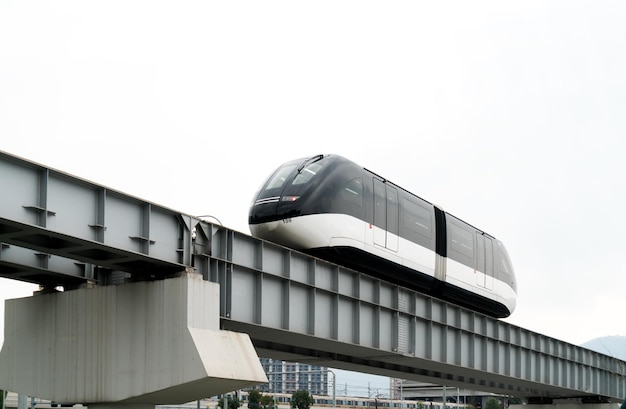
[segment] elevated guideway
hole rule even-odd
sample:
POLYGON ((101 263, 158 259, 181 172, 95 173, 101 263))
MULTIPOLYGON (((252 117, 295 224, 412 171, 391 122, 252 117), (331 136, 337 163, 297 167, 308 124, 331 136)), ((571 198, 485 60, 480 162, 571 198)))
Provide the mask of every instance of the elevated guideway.
POLYGON ((0 276, 41 284, 46 292, 60 286, 67 291, 131 281, 170 280, 185 274, 200 274, 204 280, 219 283, 219 321, 222 329, 248 334, 259 355, 290 360, 539 400, 574 398, 590 401, 619 402, 626 394, 626 362, 545 336, 428 296, 202 220, 10 155, 2 153, 0 157, 0 188, 3 193, 0 211, 0 276))

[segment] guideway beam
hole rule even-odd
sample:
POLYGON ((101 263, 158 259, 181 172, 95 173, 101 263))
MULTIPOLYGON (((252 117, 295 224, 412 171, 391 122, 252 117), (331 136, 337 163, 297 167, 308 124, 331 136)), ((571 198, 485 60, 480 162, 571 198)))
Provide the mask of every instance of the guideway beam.
POLYGON ((582 398, 601 401, 620 402, 624 399, 626 366, 623 361, 524 329, 496 319, 365 274, 313 258, 297 251, 254 238, 220 226, 211 225, 198 231, 194 244, 203 248, 202 254, 196 250, 195 266, 209 279, 220 283, 222 328, 249 334, 259 354, 266 357, 331 367, 526 398, 582 398))
POLYGON ((0 388, 59 402, 80 403, 98 406, 105 404, 141 405, 178 404, 266 382, 268 381, 248 335, 219 329, 219 285, 204 280, 197 273, 185 273, 176 278, 111 286, 86 288, 5 301, 5 340, 0 355, 0 388))

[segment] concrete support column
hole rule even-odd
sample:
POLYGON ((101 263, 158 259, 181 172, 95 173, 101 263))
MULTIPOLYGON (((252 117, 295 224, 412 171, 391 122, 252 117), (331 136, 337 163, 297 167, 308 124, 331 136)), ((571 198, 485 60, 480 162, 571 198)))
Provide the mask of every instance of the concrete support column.
POLYGON ((183 403, 266 382, 267 379, 248 335, 219 330, 219 285, 203 280, 199 274, 187 273, 180 277, 163 280, 82 289, 10 300, 5 302, 5 329, 4 344, 0 354, 0 388, 59 402, 87 404, 91 407, 127 405, 127 409, 145 409, 154 405, 183 403))

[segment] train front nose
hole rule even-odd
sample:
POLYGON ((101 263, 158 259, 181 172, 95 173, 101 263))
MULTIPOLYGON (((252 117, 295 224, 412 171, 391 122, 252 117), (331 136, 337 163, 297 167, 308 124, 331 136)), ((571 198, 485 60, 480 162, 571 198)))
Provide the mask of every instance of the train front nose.
POLYGON ((260 197, 255 200, 252 204, 249 213, 249 225, 254 225, 267 222, 268 221, 276 220, 277 210, 278 204, 280 199, 277 195, 272 197, 260 197))
POLYGON ((250 224, 249 227, 252 236, 268 240, 271 240, 274 235, 276 230, 279 226, 280 222, 278 221, 274 221, 272 222, 268 222, 260 224, 250 224))

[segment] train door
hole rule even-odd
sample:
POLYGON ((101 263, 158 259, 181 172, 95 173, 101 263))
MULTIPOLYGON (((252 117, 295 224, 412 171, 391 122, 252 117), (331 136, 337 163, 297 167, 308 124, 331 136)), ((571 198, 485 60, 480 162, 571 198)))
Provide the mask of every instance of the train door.
POLYGON ((374 230, 373 234, 374 244, 387 248, 394 251, 398 249, 399 212, 398 197, 398 192, 395 187, 387 185, 384 181, 374 178, 374 230))
POLYGON ((493 278, 494 274, 493 259, 493 242, 491 238, 477 232, 476 235, 476 243, 477 241, 476 250, 477 254, 475 259, 477 272, 476 276, 478 285, 487 289, 493 290, 493 278))

